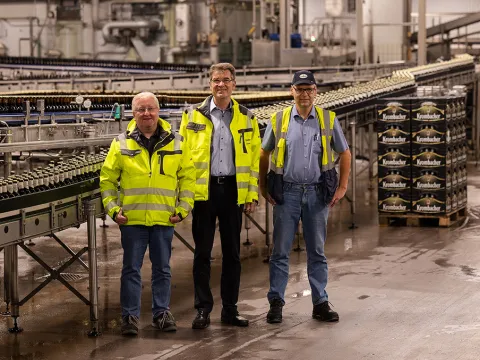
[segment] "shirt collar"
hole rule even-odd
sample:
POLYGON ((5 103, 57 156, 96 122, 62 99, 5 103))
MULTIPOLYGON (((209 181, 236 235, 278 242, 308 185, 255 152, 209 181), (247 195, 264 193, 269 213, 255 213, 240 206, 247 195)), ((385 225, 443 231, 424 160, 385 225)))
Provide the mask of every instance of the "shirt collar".
MULTIPOLYGON (((210 112, 211 112, 216 109, 223 111, 224 110, 219 109, 215 104, 213 96, 212 97, 210 104, 210 112)), ((232 101, 230 101, 229 105, 225 111, 227 110, 231 110, 232 106, 232 101)))
MULTIPOLYGON (((159 138, 161 133, 163 130, 160 124, 160 122, 157 127, 155 132, 154 132, 150 138, 154 137, 159 138)), ((139 130, 137 126, 136 126, 135 130, 139 133, 141 137, 147 139, 143 133, 139 130)))
MULTIPOLYGON (((292 109, 291 117, 295 119, 297 116, 301 118, 299 119, 303 119, 299 114, 297 110, 297 108, 295 104, 292 109)), ((312 117, 313 119, 316 117, 316 113, 315 106, 313 106, 311 111, 307 118, 307 120, 311 119, 312 117)))

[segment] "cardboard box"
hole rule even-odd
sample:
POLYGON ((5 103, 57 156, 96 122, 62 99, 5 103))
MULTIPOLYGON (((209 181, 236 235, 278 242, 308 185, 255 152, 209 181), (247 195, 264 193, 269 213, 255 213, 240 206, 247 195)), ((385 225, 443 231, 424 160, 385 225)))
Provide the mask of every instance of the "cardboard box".
POLYGON ((410 167, 411 163, 410 148, 410 144, 393 146, 378 144, 378 167, 395 168, 410 167))
POLYGON ((378 169, 378 188, 387 191, 403 191, 411 188, 411 168, 407 167, 396 169, 391 169, 383 167, 378 169))
POLYGON ((378 211, 382 213, 405 213, 411 211, 411 193, 410 189, 403 191, 384 191, 379 188, 378 201, 378 211))

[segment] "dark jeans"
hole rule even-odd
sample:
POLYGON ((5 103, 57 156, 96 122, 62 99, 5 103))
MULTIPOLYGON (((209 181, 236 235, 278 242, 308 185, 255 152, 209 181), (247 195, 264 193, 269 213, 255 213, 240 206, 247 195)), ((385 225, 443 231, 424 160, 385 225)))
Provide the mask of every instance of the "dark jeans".
POLYGON ((213 307, 213 298, 210 287, 211 257, 216 225, 216 220, 218 216, 222 251, 221 295, 223 308, 223 312, 227 314, 236 314, 239 291, 241 270, 240 255, 240 236, 242 221, 243 206, 237 205, 237 187, 235 177, 229 177, 221 184, 211 180, 209 201, 196 201, 194 205, 192 231, 195 244, 195 249, 193 270, 195 294, 195 309, 203 308, 210 312, 213 307))
POLYGON ((171 247, 174 230, 174 226, 165 226, 157 225, 153 226, 131 225, 120 225, 122 246, 124 251, 123 258, 123 264, 121 278, 121 292, 120 292, 122 312, 122 318, 131 315, 139 317, 140 313, 142 283, 141 278, 141 270, 143 263, 145 253, 148 245, 150 258, 152 265, 152 276, 151 280, 152 296, 152 313, 153 317, 164 311, 169 309, 171 290, 170 282, 171 276, 169 261, 171 256, 171 247))
POLYGON ((274 245, 270 259, 270 289, 267 296, 269 301, 279 297, 283 302, 289 274, 289 257, 292 245, 300 219, 302 220, 303 230, 303 236, 305 241, 307 256, 307 272, 312 292, 312 302, 316 305, 328 300, 328 295, 325 289, 327 284, 328 274, 328 267, 324 249, 327 233, 327 222, 329 209, 324 200, 323 190, 315 185, 306 185, 290 183, 284 183, 283 192, 285 202, 281 205, 275 205, 273 211, 273 220, 274 224, 273 235, 273 241, 274 245))

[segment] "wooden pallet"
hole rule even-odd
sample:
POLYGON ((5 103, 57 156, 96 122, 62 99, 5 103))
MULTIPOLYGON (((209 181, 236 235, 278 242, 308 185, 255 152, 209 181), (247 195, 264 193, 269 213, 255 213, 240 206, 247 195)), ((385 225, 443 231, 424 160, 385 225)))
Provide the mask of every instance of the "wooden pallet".
POLYGON ((391 214, 379 213, 379 226, 412 226, 416 227, 423 226, 446 227, 450 227, 463 220, 464 220, 467 214, 467 209, 465 207, 447 214, 435 214, 427 215, 415 213, 397 214, 391 214))

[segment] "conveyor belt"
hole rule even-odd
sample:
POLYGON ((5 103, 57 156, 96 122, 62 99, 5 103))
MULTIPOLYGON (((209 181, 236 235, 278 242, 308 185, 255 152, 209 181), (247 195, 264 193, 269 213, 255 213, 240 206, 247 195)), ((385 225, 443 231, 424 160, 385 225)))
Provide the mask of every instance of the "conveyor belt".
POLYGON ((209 65, 189 64, 173 64, 149 62, 137 62, 129 61, 107 60, 75 59, 54 59, 30 57, 0 57, 0 67, 10 66, 13 68, 29 68, 36 69, 40 68, 47 69, 51 67, 55 67, 67 70, 72 70, 108 72, 140 73, 155 72, 187 72, 196 73, 204 71, 208 69, 209 65))

